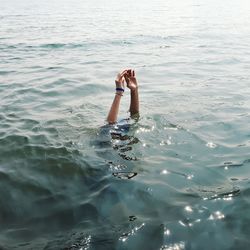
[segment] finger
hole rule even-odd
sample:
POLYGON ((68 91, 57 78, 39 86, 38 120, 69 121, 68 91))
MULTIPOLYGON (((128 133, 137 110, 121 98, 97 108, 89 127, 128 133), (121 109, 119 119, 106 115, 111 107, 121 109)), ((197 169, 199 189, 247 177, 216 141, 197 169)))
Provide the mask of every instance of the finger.
POLYGON ((126 70, 122 71, 122 72, 117 74, 117 78, 116 79, 117 81, 121 81, 123 76, 126 72, 126 70))
POLYGON ((127 73, 127 70, 123 70, 120 74, 121 76, 125 76, 123 75, 127 73))
POLYGON ((125 75, 124 73, 124 77, 127 83, 129 80, 129 76, 127 72, 125 75))
POLYGON ((127 72, 124 73, 119 75, 119 77, 118 81, 121 82, 124 77, 124 76, 126 73, 127 72))
POLYGON ((131 69, 128 69, 127 71, 127 75, 130 76, 131 74, 131 69))
POLYGON ((122 88, 125 88, 125 80, 123 76, 122 81, 122 88))
POLYGON ((136 71, 132 70, 132 76, 135 77, 135 72, 136 71))

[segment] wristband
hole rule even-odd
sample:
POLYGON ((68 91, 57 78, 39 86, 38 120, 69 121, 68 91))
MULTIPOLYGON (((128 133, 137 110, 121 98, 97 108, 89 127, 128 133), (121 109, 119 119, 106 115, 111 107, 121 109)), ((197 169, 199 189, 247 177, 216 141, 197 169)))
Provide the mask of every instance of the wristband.
POLYGON ((116 91, 120 91, 124 92, 124 89, 122 88, 116 88, 116 91))

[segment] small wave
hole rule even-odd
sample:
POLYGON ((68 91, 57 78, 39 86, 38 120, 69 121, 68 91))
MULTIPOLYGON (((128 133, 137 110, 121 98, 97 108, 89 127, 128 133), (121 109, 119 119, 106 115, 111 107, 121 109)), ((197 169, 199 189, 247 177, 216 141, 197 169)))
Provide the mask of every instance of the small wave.
POLYGON ((224 187, 218 187, 213 189, 211 188, 203 188, 198 190, 198 191, 205 201, 206 200, 223 199, 230 198, 234 197, 240 194, 240 189, 236 187, 235 187, 231 190, 230 191, 226 191, 224 187))
POLYGON ((44 44, 39 47, 46 48, 50 48, 54 49, 61 48, 67 46, 67 44, 57 43, 54 43, 50 44, 44 44))
POLYGON ((66 48, 71 49, 85 47, 87 48, 94 45, 95 44, 89 43, 54 43, 36 44, 32 45, 24 43, 10 44, 6 44, 2 43, 4 44, 0 44, 0 49, 5 49, 10 50, 14 49, 29 50, 34 50, 42 48, 43 49, 59 49, 66 48))
POLYGON ((121 179, 130 179, 134 178, 137 174, 136 172, 115 172, 111 174, 113 175, 113 176, 118 178, 121 179))
POLYGON ((221 165, 215 166, 216 167, 227 169, 232 168, 239 168, 244 166, 245 165, 250 163, 250 159, 247 159, 243 161, 238 163, 237 162, 233 162, 229 161, 225 162, 221 165))
POLYGON ((57 49, 66 48, 71 49, 84 47, 86 48, 90 47, 95 44, 89 43, 52 43, 48 44, 42 44, 34 47, 38 47, 48 49, 57 49))
POLYGON ((0 75, 6 75, 14 73, 16 73, 16 71, 0 71, 0 75))
POLYGON ((133 43, 133 42, 126 40, 115 40, 117 41, 112 41, 111 44, 114 45, 132 45, 133 43))

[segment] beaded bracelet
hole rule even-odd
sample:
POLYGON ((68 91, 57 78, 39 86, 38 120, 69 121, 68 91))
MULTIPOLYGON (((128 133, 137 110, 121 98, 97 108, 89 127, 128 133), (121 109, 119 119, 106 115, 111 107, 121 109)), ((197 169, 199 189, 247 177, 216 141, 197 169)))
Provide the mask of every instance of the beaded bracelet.
POLYGON ((123 94, 121 93, 116 93, 116 95, 123 96, 123 94))

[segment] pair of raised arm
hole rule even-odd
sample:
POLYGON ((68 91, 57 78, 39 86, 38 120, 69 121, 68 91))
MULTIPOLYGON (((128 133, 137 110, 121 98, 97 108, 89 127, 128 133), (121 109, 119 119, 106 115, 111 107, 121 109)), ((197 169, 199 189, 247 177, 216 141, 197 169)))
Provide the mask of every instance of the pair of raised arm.
POLYGON ((131 99, 130 102, 130 109, 129 109, 131 117, 135 116, 135 115, 139 114, 139 105, 138 86, 137 81, 135 75, 135 71, 131 69, 126 69, 118 74, 115 81, 116 86, 116 90, 114 99, 112 104, 108 115, 107 120, 109 124, 112 124, 117 122, 117 117, 118 115, 120 102, 124 92, 125 84, 125 82, 127 86, 130 90, 131 99))

